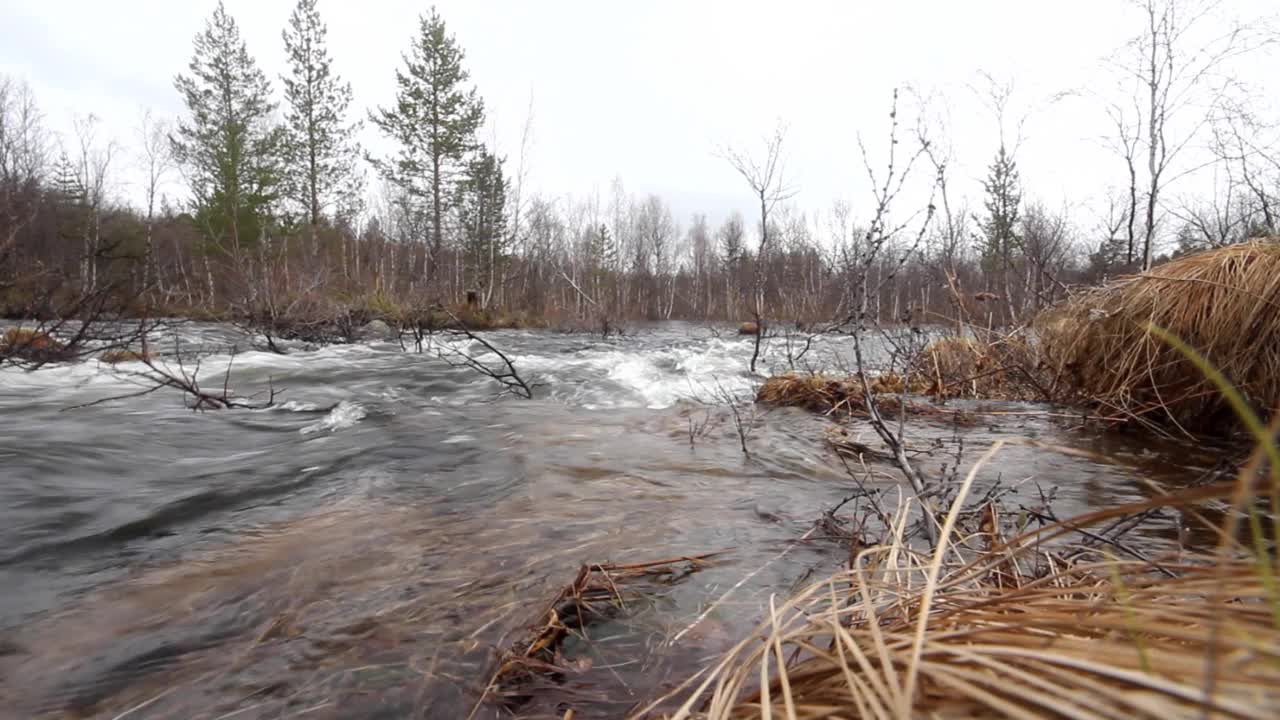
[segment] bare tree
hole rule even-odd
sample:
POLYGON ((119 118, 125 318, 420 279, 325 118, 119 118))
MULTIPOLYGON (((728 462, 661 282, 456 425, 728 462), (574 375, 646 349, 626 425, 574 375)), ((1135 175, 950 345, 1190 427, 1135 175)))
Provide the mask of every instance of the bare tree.
MULTIPOLYGON (((1138 159, 1141 131, 1134 118, 1141 115, 1140 107, 1135 101, 1135 112, 1130 116, 1122 105, 1113 104, 1108 107, 1108 115, 1114 127, 1115 137, 1107 139, 1106 143, 1125 163, 1127 183, 1126 207, 1122 224, 1126 232, 1125 265, 1130 266, 1134 263, 1136 247, 1136 226, 1139 209, 1139 198, 1138 159)), ((1114 211, 1114 201, 1111 206, 1114 211)))
POLYGON ((150 110, 144 110, 138 127, 139 145, 139 163, 143 172, 145 212, 145 233, 146 255, 144 259, 142 286, 149 287, 154 278, 160 292, 164 293, 164 281, 158 269, 155 241, 155 213, 161 187, 165 177, 174 167, 167 123, 154 117, 150 110))
MULTIPOLYGON (((847 328, 852 336, 857 370, 870 423, 877 434, 889 448, 896 463, 925 507, 929 507, 929 488, 925 477, 909 460, 905 440, 905 402, 900 403, 900 414, 895 429, 881 413, 871 386, 870 368, 864 347, 864 336, 874 322, 870 315, 869 299, 900 270, 902 265, 918 250, 937 210, 934 202, 938 188, 935 176, 930 186, 927 206, 901 220, 894 220, 894 205, 903 192, 918 162, 926 156, 930 142, 926 137, 918 136, 918 145, 903 164, 899 156, 899 93, 895 88, 892 101, 886 163, 882 173, 876 173, 860 135, 859 144, 875 202, 875 211, 864 237, 858 261, 858 272, 853 281, 859 285, 853 296, 857 298, 856 310, 833 329, 847 328), (888 275, 873 279, 872 269, 882 260, 882 254, 891 254, 888 275), (904 248, 894 250, 889 243, 900 236, 908 238, 904 248)), ((931 542, 937 537, 932 518, 926 518, 926 532, 931 542)))
POLYGON ((1251 209, 1246 220, 1249 234, 1260 233, 1274 234, 1280 230, 1280 129, 1260 119, 1251 107, 1253 98, 1229 98, 1219 104, 1212 125, 1212 150, 1219 161, 1224 165, 1233 188, 1242 194, 1241 203, 1251 209))
POLYGON ((274 406, 279 392, 269 380, 265 398, 260 393, 247 397, 236 395, 229 384, 236 353, 233 349, 221 376, 219 385, 211 388, 201 382, 202 358, 198 353, 191 357, 186 357, 176 336, 173 355, 162 359, 154 357, 145 349, 134 358, 142 365, 142 369, 117 368, 115 374, 125 381, 138 387, 136 391, 111 396, 81 405, 75 408, 94 406, 147 395, 166 389, 176 390, 185 396, 188 407, 193 411, 242 409, 259 410, 274 406))
POLYGON ((760 158, 739 150, 727 148, 721 154, 747 182, 759 204, 760 214, 760 238, 753 275, 752 292, 752 305, 756 328, 754 347, 749 369, 754 373, 760 352, 761 340, 765 332, 764 311, 764 272, 771 248, 770 215, 779 203, 793 196, 796 192, 786 181, 783 155, 786 127, 779 123, 771 136, 765 139, 764 152, 760 158))
POLYGON ((1143 29, 1113 61, 1131 83, 1133 94, 1133 109, 1112 105, 1113 122, 1124 136, 1118 147, 1126 149, 1136 206, 1139 185, 1135 163, 1138 149, 1145 151, 1145 175, 1142 179, 1142 270, 1150 269, 1153 260, 1161 199, 1170 183, 1199 167, 1176 171, 1175 163, 1201 136, 1213 114, 1202 109, 1215 106, 1232 80, 1227 73, 1229 63, 1275 41, 1273 36, 1239 22, 1228 23, 1224 32, 1213 32, 1210 27, 1221 4, 1219 0, 1132 0, 1143 16, 1143 29))
POLYGON ((0 74, 0 287, 16 278, 17 268, 10 266, 8 279, 4 277, 5 266, 14 253, 19 233, 34 220, 39 208, 38 185, 42 181, 48 160, 49 144, 41 113, 29 84, 0 74))
POLYGON ((86 293, 93 293, 98 284, 98 261, 102 247, 101 236, 101 222, 106 196, 109 170, 117 150, 117 144, 111 140, 102 143, 98 136, 99 118, 92 114, 75 117, 74 124, 78 148, 76 172, 79 185, 84 194, 84 201, 88 212, 83 230, 84 245, 83 249, 81 279, 86 293))

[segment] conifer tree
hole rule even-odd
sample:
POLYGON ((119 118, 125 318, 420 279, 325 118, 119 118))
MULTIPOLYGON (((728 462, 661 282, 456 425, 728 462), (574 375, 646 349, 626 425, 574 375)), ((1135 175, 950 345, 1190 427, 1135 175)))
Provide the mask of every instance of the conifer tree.
POLYGON ((203 32, 196 36, 188 74, 176 76, 175 86, 183 99, 189 116, 180 120, 171 141, 176 160, 182 165, 193 193, 193 215, 204 232, 215 243, 229 242, 233 251, 255 242, 270 224, 279 186, 281 131, 270 122, 274 109, 269 82, 248 52, 236 23, 220 1, 203 32))
POLYGON ((404 60, 404 68, 397 71, 397 96, 394 104, 371 113, 371 119, 385 135, 400 146, 393 156, 372 160, 383 175, 403 190, 414 205, 412 211, 428 215, 430 258, 429 274, 433 272, 444 243, 444 224, 450 208, 446 206, 465 177, 467 157, 476 149, 475 135, 484 118, 483 104, 474 87, 466 88, 469 74, 463 65, 465 54, 434 8, 420 19, 419 32, 404 60))
POLYGON ((459 211, 463 237, 463 247, 470 287, 492 288, 496 283, 496 276, 507 255, 505 202, 506 198, 506 182, 502 168, 502 161, 483 148, 469 164, 460 189, 459 211))
POLYGON ((992 272, 1007 266, 1012 261, 1013 253, 1017 251, 1020 241, 1018 230, 1022 192, 1019 173, 1015 162, 1002 144, 995 160, 989 168, 988 178, 982 183, 987 196, 984 203, 988 216, 980 222, 983 232, 981 248, 985 271, 992 272))
POLYGON ((588 252, 593 266, 600 271, 607 271, 613 269, 617 262, 617 252, 616 243, 606 224, 600 223, 597 227, 589 229, 589 241, 588 252))
POLYGON ((327 45, 327 29, 317 9, 317 0, 298 0, 282 35, 291 73, 281 77, 286 105, 284 126, 286 159, 284 170, 285 192, 301 212, 302 219, 313 227, 319 225, 327 210, 348 217, 358 213, 363 190, 356 163, 360 150, 355 140, 360 124, 346 121, 352 100, 351 86, 334 73, 327 45))
POLYGON ((1002 143, 983 186, 987 196, 984 203, 988 216, 980 221, 982 236, 980 240, 982 268, 987 275, 989 288, 999 288, 1008 314, 1008 320, 1012 321, 1017 313, 1013 300, 1011 276, 1015 261, 1015 254, 1021 251, 1022 240, 1019 234, 1020 210, 1022 195, 1020 178, 1015 161, 1002 143))

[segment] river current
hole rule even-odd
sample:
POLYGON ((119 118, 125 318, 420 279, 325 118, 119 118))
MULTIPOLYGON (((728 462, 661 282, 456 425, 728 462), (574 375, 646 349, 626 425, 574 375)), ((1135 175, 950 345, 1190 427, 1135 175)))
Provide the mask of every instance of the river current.
MULTIPOLYGON (((253 349, 253 339, 225 325, 185 325, 177 331, 184 352, 203 349, 202 379, 245 395, 277 389, 278 405, 264 410, 192 411, 172 388, 94 405, 138 390, 140 363, 47 366, 35 371, 0 369, 0 717, 281 718, 501 717, 512 710, 479 700, 498 653, 521 634, 582 563, 628 563, 725 550, 708 567, 647 594, 645 602, 592 630, 590 646, 577 649, 577 670, 514 710, 523 717, 562 717, 568 702, 583 717, 616 717, 674 686, 738 640, 776 597, 846 559, 837 543, 795 542, 851 491, 851 479, 824 440, 832 422, 799 410, 740 406, 739 414, 750 430, 746 455, 728 399, 749 400, 764 372, 789 366, 782 346, 768 347, 760 376, 748 372, 752 341, 728 330, 676 323, 641 328, 622 338, 514 330, 485 334, 535 386, 533 401, 502 394, 491 379, 388 342, 312 347, 294 343, 284 355, 253 349)), ((911 438, 924 471, 937 476, 963 441, 962 467, 997 438, 1030 438, 1083 453, 1013 444, 981 471, 980 484, 1004 483, 1029 502, 1050 491, 1060 515, 1144 496, 1149 482, 1187 483, 1218 459, 1212 453, 1091 429, 1042 405, 986 404, 978 422, 959 426, 942 418, 910 423, 911 438)), ((822 369, 847 363, 847 338, 821 338, 800 364, 822 369)), ((872 485, 893 488, 900 480, 892 465, 873 462, 872 485)), ((872 431, 854 422, 849 434, 876 446, 872 431)))

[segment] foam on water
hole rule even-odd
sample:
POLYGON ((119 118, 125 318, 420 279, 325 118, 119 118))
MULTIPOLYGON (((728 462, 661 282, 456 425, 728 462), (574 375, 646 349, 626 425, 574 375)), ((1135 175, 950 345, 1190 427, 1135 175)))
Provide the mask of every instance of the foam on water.
POLYGON ((342 401, 337 404, 325 417, 315 423, 302 428, 299 432, 304 435, 308 435, 325 431, 332 432, 342 429, 352 427, 367 416, 367 411, 363 406, 355 402, 342 401))

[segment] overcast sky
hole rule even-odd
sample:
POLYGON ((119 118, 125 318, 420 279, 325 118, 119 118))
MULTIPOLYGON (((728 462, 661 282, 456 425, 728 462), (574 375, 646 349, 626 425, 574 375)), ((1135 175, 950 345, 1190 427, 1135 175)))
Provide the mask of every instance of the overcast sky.
MULTIPOLYGON (((1019 157, 1029 196, 1055 206, 1087 207, 1123 178, 1123 165, 1099 141, 1109 128, 1101 97, 1114 95, 1116 69, 1103 62, 1140 28, 1140 19, 1124 0, 952 0, 807 2, 538 0, 444 0, 437 7, 467 53, 467 64, 490 113, 486 136, 513 160, 531 100, 535 119, 529 182, 546 195, 607 195, 614 176, 635 193, 658 192, 670 201, 683 221, 694 210, 719 218, 734 208, 751 208, 740 178, 715 152, 726 144, 756 143, 781 119, 788 127, 787 172, 803 210, 826 210, 837 197, 865 206, 867 184, 856 141, 860 131, 872 151, 882 150, 892 87, 909 87, 924 98, 955 152, 959 188, 978 202, 979 182, 998 142, 998 125, 983 103, 984 71, 1014 86, 1010 125, 1027 115, 1019 157)), ((215 6, 211 0, 0 0, 0 72, 27 79, 54 128, 65 132, 74 114, 91 112, 102 118, 104 132, 131 146, 142 107, 170 117, 182 111, 172 80, 191 58, 191 41, 215 6)), ((358 111, 391 101, 395 71, 426 4, 405 0, 320 0, 337 71, 353 84, 358 111)), ((290 0, 225 0, 256 59, 274 81, 286 65, 280 35, 293 4, 290 0)), ((1272 54, 1258 56, 1239 71, 1263 95, 1280 94, 1280 63, 1272 54)), ((1275 12, 1274 0, 1226 2, 1223 17, 1255 17, 1275 12)), ((368 127, 366 145, 385 147, 368 127)), ((120 193, 130 193, 126 173, 120 193)))

